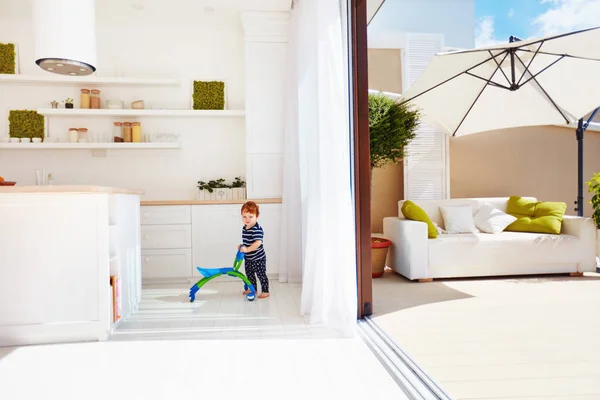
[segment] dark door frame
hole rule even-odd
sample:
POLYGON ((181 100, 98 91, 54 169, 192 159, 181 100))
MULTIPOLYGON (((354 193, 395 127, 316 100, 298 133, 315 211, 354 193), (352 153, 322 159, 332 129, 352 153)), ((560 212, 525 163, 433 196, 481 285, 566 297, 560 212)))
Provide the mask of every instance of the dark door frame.
POLYGON ((371 200, 370 145, 368 115, 368 69, 367 16, 367 0, 348 0, 350 25, 351 62, 353 119, 354 182, 355 198, 356 242, 357 271, 358 319, 372 314, 372 278, 371 255, 371 200))

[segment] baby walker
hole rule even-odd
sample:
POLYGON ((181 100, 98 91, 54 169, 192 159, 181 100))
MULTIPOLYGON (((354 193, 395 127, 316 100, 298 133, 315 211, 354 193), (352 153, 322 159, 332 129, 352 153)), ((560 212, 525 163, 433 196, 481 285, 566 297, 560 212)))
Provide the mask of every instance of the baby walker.
POLYGON ((256 296, 256 290, 245 275, 238 271, 244 258, 244 253, 238 250, 235 258, 233 267, 209 269, 204 269, 197 266, 197 270, 203 275, 203 278, 190 288, 189 294, 190 302, 194 302, 196 294, 204 284, 213 279, 224 274, 242 279, 244 283, 244 290, 251 290, 246 296, 249 301, 253 301, 256 296))

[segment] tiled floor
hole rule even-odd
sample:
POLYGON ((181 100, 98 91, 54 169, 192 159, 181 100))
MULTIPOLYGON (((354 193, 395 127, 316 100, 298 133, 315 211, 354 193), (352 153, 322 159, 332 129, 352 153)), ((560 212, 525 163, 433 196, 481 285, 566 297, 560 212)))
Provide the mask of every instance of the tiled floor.
POLYGON ((236 280, 224 278, 207 283, 198 293, 194 303, 189 303, 188 290, 193 283, 144 285, 139 311, 131 318, 120 325, 112 340, 172 339, 262 339, 283 338, 292 339, 337 337, 334 333, 320 327, 307 324, 304 318, 299 314, 300 306, 301 284, 280 283, 272 279, 270 283, 270 297, 266 299, 257 299, 251 302, 241 295, 242 285, 236 280))
POLYGON ((374 280, 374 320, 404 350, 449 393, 456 399, 534 400, 600 400, 600 275, 592 273, 578 279, 564 276, 447 280, 425 283, 411 282, 391 272, 386 272, 383 278, 374 280))
POLYGON ((34 346, 15 348, 0 348, 0 399, 22 400, 29 399, 175 400, 190 399, 239 399, 250 398, 267 399, 396 400, 408 399, 361 338, 335 338, 333 334, 321 328, 309 326, 299 314, 300 285, 271 282, 271 298, 250 302, 240 294, 241 284, 225 280, 202 288, 193 304, 186 297, 191 284, 145 285, 139 312, 122 324, 112 340, 105 342, 34 346))
POLYGON ((0 348, 0 399, 21 400, 38 399, 85 400, 140 400, 231 399, 294 400, 317 399, 340 400, 402 400, 407 398, 363 342, 359 339, 271 339, 267 340, 177 340, 110 342, 36 346, 16 348, 0 348))

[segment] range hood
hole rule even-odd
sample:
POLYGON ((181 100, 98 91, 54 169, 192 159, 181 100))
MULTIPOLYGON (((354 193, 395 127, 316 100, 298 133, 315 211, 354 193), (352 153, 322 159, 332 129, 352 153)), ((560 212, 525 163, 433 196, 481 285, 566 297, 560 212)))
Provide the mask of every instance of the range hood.
POLYGON ((79 76, 89 75, 96 71, 95 4, 95 0, 33 0, 33 23, 36 64, 46 71, 62 75, 79 76))

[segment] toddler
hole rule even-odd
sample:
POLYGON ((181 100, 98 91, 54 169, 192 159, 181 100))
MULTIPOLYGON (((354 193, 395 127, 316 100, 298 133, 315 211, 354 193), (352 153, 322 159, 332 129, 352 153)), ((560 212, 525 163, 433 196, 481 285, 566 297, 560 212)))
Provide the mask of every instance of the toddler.
MULTIPOLYGON (((258 292, 256 277, 260 280, 261 288, 261 293, 257 298, 265 298, 269 297, 269 282, 266 273, 266 254, 264 250, 263 243, 264 233, 262 227, 258 224, 257 219, 259 216, 259 207, 255 202, 249 201, 242 206, 241 210, 242 220, 244 225, 242 228, 242 244, 238 247, 241 252, 245 253, 245 274, 258 292)), ((251 292, 247 290, 242 293, 245 295, 251 292)))

